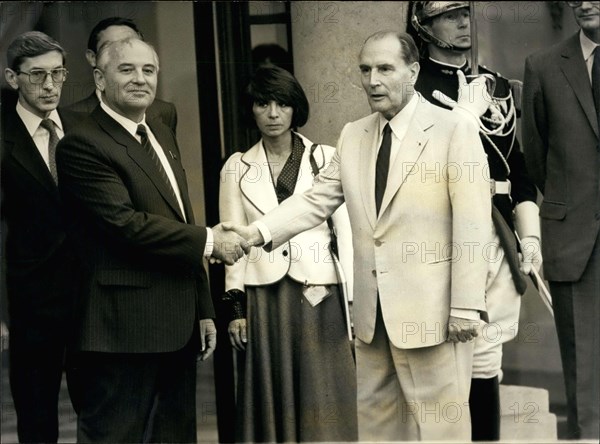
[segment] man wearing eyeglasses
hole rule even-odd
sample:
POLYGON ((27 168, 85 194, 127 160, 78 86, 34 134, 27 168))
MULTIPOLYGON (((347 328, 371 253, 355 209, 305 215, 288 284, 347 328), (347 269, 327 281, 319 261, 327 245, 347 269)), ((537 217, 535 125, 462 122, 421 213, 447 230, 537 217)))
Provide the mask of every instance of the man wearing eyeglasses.
POLYGON ((58 442, 58 398, 67 341, 70 335, 72 308, 79 273, 68 233, 70 229, 63 215, 64 208, 59 197, 54 153, 57 143, 78 119, 75 114, 57 111, 63 83, 66 79, 65 52, 58 42, 40 32, 27 32, 17 37, 8 47, 5 77, 10 87, 18 92, 18 102, 15 109, 2 109, 2 152, 1 175, 3 237, 3 249, 6 257, 5 278, 9 308, 10 333, 10 382, 17 418, 19 442, 58 442))
POLYGON ((540 210, 542 225, 542 245, 545 277, 550 283, 567 396, 568 439, 599 439, 600 372, 600 248, 599 244, 600 222, 600 157, 599 134, 600 90, 600 1, 590 2, 567 2, 572 9, 580 30, 564 42, 527 58, 525 68, 523 113, 523 144, 527 167, 544 197, 540 210))

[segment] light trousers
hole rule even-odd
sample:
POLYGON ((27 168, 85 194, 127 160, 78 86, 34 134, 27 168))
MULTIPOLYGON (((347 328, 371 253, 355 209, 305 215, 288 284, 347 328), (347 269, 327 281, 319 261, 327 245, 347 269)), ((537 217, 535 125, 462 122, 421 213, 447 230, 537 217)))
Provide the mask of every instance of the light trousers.
POLYGON ((435 346, 411 349, 398 349, 390 343, 380 312, 378 308, 374 338, 370 344, 356 340, 358 420, 359 441, 393 441, 414 440, 432 441, 436 440, 470 442, 471 429, 468 403, 471 375, 473 343, 442 343, 435 346))

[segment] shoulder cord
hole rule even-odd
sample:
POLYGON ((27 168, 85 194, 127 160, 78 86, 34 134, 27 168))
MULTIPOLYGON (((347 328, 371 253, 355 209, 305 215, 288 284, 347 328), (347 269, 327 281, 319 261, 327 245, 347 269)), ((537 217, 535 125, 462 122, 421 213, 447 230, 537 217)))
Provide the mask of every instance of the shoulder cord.
MULTIPOLYGON (((497 153, 502 161, 507 172, 510 176, 511 170, 506 159, 510 156, 513 148, 516 135, 516 110, 514 104, 514 99, 510 93, 507 100, 508 108, 508 112, 506 116, 503 116, 500 112, 494 113, 494 117, 492 118, 481 116, 480 121, 480 132, 484 138, 497 153), (496 135, 499 137, 506 137, 511 135, 511 142, 509 150, 505 157, 500 150, 489 136, 496 135), (499 124, 498 128, 492 130, 487 127, 484 122, 499 124), (505 128, 508 123, 509 126, 506 130, 505 128)), ((496 106, 495 104, 491 106, 496 106)))

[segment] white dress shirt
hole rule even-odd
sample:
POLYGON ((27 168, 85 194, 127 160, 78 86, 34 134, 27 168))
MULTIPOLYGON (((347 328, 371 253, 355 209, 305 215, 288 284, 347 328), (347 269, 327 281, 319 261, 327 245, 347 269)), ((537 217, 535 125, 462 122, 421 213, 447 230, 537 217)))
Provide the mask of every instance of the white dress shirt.
POLYGON ((580 30, 580 42, 584 60, 588 71, 588 75, 590 79, 590 84, 592 80, 592 68, 594 57, 593 58, 594 51, 598 45, 598 44, 594 42, 590 39, 580 30))
MULTIPOLYGON (((48 143, 49 145, 50 135, 48 130, 40 126, 43 119, 29 111, 18 102, 16 108, 17 113, 23 122, 28 132, 32 138, 36 146, 49 170, 50 168, 48 143)), ((56 109, 53 109, 47 118, 53 121, 57 135, 61 139, 64 137, 64 130, 58 113, 56 109)))

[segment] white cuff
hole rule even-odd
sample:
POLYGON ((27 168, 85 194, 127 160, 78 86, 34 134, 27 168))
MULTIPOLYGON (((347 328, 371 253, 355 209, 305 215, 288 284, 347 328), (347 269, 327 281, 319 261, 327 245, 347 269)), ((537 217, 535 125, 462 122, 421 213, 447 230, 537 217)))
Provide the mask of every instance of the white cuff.
POLYGON ((465 309, 451 308, 450 313, 450 315, 454 317, 472 320, 480 320, 480 315, 479 311, 470 309, 465 309))
POLYGON ((214 246, 214 241, 213 243, 214 237, 211 228, 207 227, 206 228, 207 232, 207 236, 206 241, 204 252, 204 257, 209 258, 211 257, 213 252, 214 246))
POLYGON ((535 237, 539 240, 541 236, 539 213, 539 208, 533 201, 525 201, 518 204, 515 208, 515 226, 517 233, 521 239, 531 236, 531 237, 535 237))
MULTIPOLYGON (((256 226, 261 234, 264 242, 263 245, 269 244, 272 240, 272 237, 270 231, 266 225, 262 222, 258 220, 251 223, 256 226)), ((259 247, 262 245, 257 245, 255 246, 259 247)))

